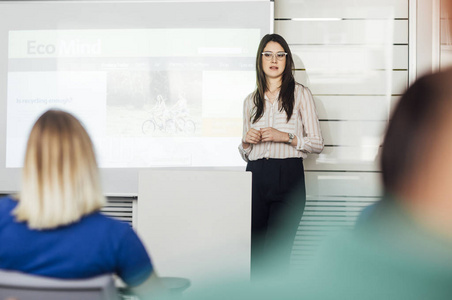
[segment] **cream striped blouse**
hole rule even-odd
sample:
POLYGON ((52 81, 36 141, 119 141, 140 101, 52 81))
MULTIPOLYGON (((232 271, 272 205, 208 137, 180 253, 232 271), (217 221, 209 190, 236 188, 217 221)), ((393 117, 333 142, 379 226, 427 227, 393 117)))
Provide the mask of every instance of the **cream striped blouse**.
POLYGON ((313 98, 310 90, 302 85, 297 83, 295 87, 295 103, 293 113, 291 119, 287 122, 287 116, 284 110, 280 111, 278 105, 280 101, 276 101, 272 104, 265 95, 265 104, 264 113, 260 120, 255 123, 251 123, 252 114, 254 106, 253 99, 253 93, 247 96, 244 102, 243 116, 244 120, 242 141, 245 141, 246 135, 250 128, 259 129, 267 127, 272 127, 280 131, 294 134, 297 138, 298 142, 296 147, 285 143, 268 142, 264 142, 257 144, 252 144, 246 150, 242 146, 242 142, 238 147, 244 161, 252 161, 264 158, 276 158, 280 159, 296 157, 306 158, 308 153, 320 153, 324 146, 318 118, 313 98))

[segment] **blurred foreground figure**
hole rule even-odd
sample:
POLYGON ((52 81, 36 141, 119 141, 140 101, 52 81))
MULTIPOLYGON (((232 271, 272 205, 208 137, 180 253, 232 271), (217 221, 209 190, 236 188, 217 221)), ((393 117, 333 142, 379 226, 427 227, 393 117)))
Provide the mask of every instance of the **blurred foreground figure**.
MULTIPOLYGON (((423 77, 413 84, 402 97, 391 118, 382 148, 381 165, 385 196, 361 221, 354 232, 337 237, 324 246, 314 263, 301 274, 296 294, 311 299, 452 299, 452 288, 450 283, 452 279, 452 70, 446 71, 423 77)), ((452 0, 441 0, 441 7, 452 17, 452 0)))
POLYGON ((401 99, 391 119, 385 138, 382 151, 381 164, 385 194, 384 198, 358 227, 354 232, 337 237, 329 241, 315 261, 298 279, 300 284, 297 294, 317 299, 452 299, 452 98, 452 70, 423 77, 411 86, 401 99))

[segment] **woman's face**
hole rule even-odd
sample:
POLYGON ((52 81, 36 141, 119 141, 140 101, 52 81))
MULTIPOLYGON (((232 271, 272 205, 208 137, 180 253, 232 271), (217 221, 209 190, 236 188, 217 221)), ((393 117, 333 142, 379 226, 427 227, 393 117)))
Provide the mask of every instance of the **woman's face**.
POLYGON ((281 78, 285 68, 286 62, 286 55, 283 55, 278 58, 277 53, 285 53, 284 49, 279 43, 272 41, 268 42, 263 51, 264 52, 270 52, 273 54, 270 59, 266 57, 266 55, 262 55, 262 68, 268 80, 270 78, 276 79, 281 78))

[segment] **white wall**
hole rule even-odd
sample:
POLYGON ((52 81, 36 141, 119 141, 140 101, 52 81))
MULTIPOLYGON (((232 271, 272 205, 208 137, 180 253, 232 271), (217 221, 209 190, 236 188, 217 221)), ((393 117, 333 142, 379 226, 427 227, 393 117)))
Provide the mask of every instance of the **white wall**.
POLYGON ((416 37, 416 51, 418 54, 416 57, 416 66, 417 64, 416 72, 418 77, 435 71, 439 70, 440 58, 439 59, 440 51, 440 0, 417 0, 417 12, 416 16, 417 20, 416 37))
POLYGON ((325 148, 322 154, 310 156, 305 162, 307 190, 307 206, 298 231, 292 259, 296 266, 310 255, 326 232, 341 227, 352 227, 361 209, 379 198, 382 193, 378 155, 384 131, 394 104, 407 87, 410 75, 410 65, 409 58, 411 49, 409 36, 410 16, 410 0, 317 0, 313 1, 293 0, 275 0, 275 32, 286 38, 294 55, 296 67, 295 74, 297 80, 310 88, 314 95, 325 141, 325 148))
POLYGON ((450 22, 451 16, 448 15, 447 12, 446 2, 451 2, 448 0, 441 0, 440 13, 440 57, 439 59, 440 69, 444 69, 452 66, 452 45, 451 24, 450 22))

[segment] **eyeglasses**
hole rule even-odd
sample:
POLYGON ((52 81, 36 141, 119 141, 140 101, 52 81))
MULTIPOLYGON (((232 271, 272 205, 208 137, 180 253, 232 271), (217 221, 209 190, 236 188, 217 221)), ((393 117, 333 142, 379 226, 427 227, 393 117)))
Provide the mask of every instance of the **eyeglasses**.
POLYGON ((267 52, 262 52, 263 57, 267 60, 269 61, 272 60, 273 56, 275 56, 277 60, 281 61, 285 58, 288 53, 284 52, 280 52, 274 53, 270 51, 265 51, 267 52))

